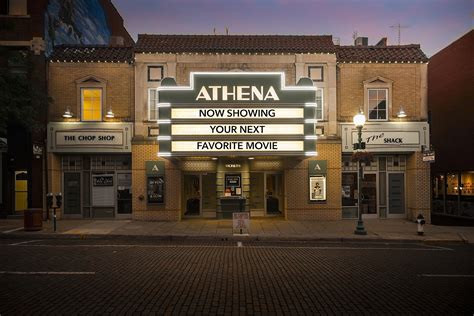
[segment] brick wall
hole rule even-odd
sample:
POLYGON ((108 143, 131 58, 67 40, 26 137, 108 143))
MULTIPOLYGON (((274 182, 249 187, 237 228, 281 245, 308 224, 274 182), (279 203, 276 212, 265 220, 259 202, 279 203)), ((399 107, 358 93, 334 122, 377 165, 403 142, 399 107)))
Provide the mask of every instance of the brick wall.
POLYGON ((341 143, 324 143, 320 142, 317 145, 318 156, 313 160, 327 160, 328 164, 327 175, 327 201, 324 203, 309 203, 308 162, 311 159, 306 159, 289 166, 285 173, 285 181, 287 209, 286 217, 290 220, 339 220, 342 218, 341 185, 341 143))
POLYGON ((338 120, 343 121, 352 121, 353 116, 357 113, 360 107, 364 106, 364 81, 379 76, 393 81, 392 92, 392 104, 390 105, 389 118, 393 120, 397 120, 396 116, 401 105, 407 114, 406 121, 415 120, 426 119, 426 115, 422 109, 423 97, 422 76, 423 78, 423 65, 417 64, 338 64, 338 71, 337 88, 338 120))
POLYGON ((430 220, 430 176, 430 168, 429 163, 422 161, 422 152, 416 152, 407 157, 407 169, 406 173, 407 179, 407 186, 406 190, 407 194, 407 219, 416 220, 417 215, 421 213, 429 224, 430 220))
POLYGON ((134 98, 134 76, 133 65, 125 63, 65 63, 49 62, 49 95, 53 98, 53 102, 49 109, 49 121, 63 121, 62 115, 68 105, 75 116, 68 121, 80 121, 80 101, 76 81, 89 76, 97 77, 106 81, 105 107, 102 111, 104 117, 107 110, 111 106, 115 115, 115 119, 107 119, 107 121, 132 121, 134 116, 133 106, 134 98))
POLYGON ((151 221, 155 220, 170 221, 178 221, 181 217, 180 206, 181 197, 181 172, 175 164, 166 159, 161 159, 157 157, 158 149, 158 145, 146 144, 136 144, 132 146, 132 194, 133 198, 132 207, 132 218, 136 220, 142 220, 151 221), (165 204, 157 205, 148 205, 146 199, 146 178, 145 161, 156 161, 163 160, 165 164, 165 204), (143 195, 143 200, 138 198, 143 195))

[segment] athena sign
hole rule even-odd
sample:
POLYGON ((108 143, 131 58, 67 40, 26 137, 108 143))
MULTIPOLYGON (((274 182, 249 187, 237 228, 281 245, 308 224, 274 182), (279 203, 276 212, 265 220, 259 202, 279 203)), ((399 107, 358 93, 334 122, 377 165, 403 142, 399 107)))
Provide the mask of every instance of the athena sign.
POLYGON ((316 87, 309 85, 285 86, 284 73, 269 73, 217 72, 215 73, 191 73, 190 86, 179 86, 170 78, 164 79, 162 86, 158 88, 159 134, 159 156, 184 156, 231 155, 303 155, 315 151, 315 133, 316 87))

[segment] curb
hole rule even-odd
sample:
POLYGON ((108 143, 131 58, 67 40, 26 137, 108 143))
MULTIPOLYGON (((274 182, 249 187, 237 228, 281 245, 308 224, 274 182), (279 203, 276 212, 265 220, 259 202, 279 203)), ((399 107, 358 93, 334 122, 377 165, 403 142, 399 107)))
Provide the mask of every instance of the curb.
POLYGON ((208 240, 217 241, 256 241, 267 242, 271 241, 290 242, 329 242, 352 243, 357 242, 398 243, 468 243, 468 240, 458 233, 460 239, 450 238, 446 239, 426 238, 422 239, 410 238, 391 238, 381 237, 381 235, 360 237, 344 237, 290 236, 272 236, 252 235, 248 236, 228 235, 202 235, 196 236, 183 234, 157 235, 134 235, 112 234, 75 234, 45 233, 25 232, 23 233, 16 233, 0 234, 0 239, 30 239, 34 238, 45 239, 56 239, 61 240, 70 239, 79 240, 90 239, 95 240, 99 239, 106 240, 146 240, 169 241, 204 241, 208 240))

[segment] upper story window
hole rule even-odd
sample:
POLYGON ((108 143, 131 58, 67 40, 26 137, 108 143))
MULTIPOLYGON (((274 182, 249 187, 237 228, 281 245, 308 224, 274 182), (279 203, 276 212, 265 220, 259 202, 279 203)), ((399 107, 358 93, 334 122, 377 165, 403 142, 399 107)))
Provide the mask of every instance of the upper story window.
POLYGON ((364 112, 367 113, 367 117, 369 121, 387 121, 389 118, 390 109, 391 105, 392 87, 393 81, 379 76, 374 78, 364 81, 364 112))
POLYGON ((324 92, 323 88, 318 88, 316 91, 316 111, 315 115, 317 120, 323 120, 323 98, 324 92))
POLYGON ((158 94, 156 88, 152 88, 148 89, 148 120, 150 121, 154 121, 158 120, 158 105, 157 107, 158 99, 157 101, 158 94))
POLYGON ((81 88, 81 115, 82 121, 102 121, 102 88, 81 88))
POLYGON ((324 70, 323 66, 308 66, 308 77, 314 81, 319 82, 325 81, 324 80, 324 70))
POLYGON ((368 89, 368 120, 387 120, 388 114, 387 116, 388 107, 387 109, 388 89, 368 89))
POLYGON ((103 121, 103 113, 106 106, 106 88, 107 84, 106 80, 98 78, 94 76, 88 76, 83 78, 76 80, 76 84, 78 99, 78 106, 80 110, 80 116, 82 121, 103 121))
POLYGON ((149 82, 154 82, 161 81, 163 78, 164 74, 164 70, 163 66, 148 66, 147 76, 149 82))

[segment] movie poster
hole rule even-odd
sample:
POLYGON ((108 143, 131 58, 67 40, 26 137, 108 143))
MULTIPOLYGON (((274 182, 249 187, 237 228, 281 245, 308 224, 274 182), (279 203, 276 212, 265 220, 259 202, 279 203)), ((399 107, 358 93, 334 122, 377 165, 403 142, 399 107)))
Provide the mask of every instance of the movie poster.
POLYGON ((310 176, 309 187, 310 191, 310 201, 325 201, 326 199, 326 177, 322 175, 317 175, 319 176, 310 176))

